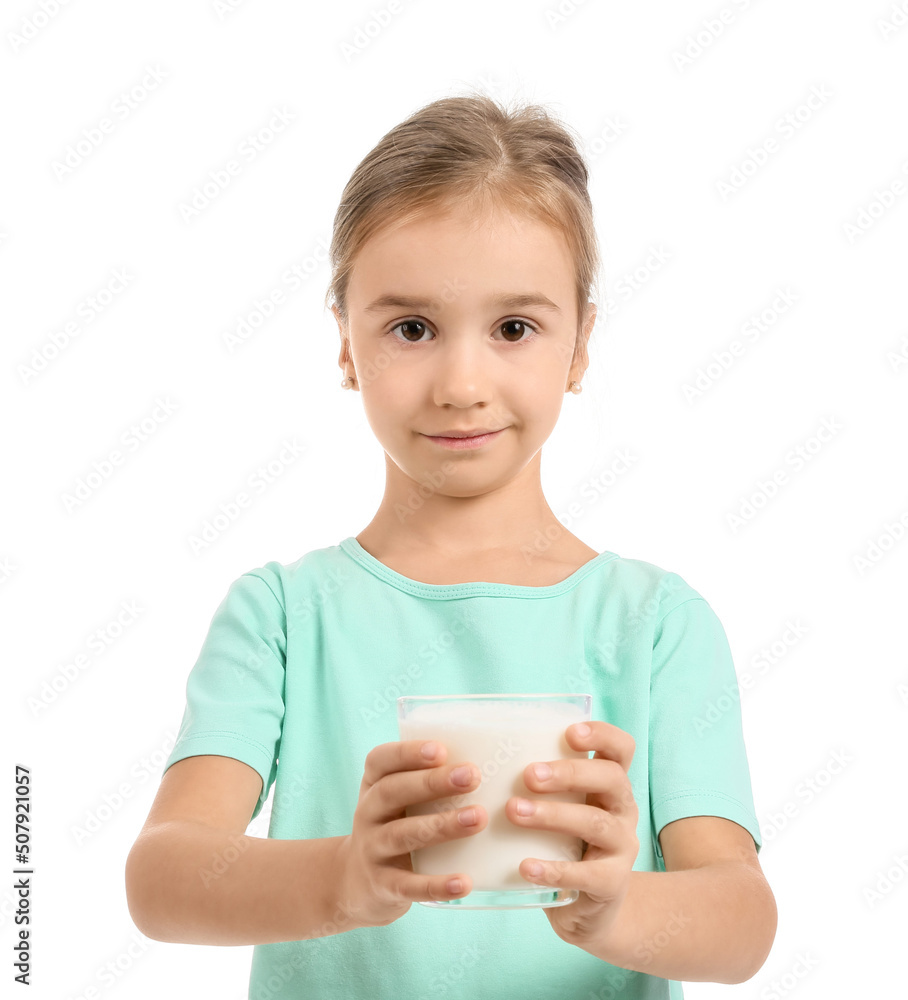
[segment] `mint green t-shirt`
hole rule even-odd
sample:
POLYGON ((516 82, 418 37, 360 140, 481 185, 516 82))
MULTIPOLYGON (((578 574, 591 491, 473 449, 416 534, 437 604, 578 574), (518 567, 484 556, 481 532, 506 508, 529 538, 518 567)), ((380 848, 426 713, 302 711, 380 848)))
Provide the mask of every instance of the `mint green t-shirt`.
MULTIPOLYGON (((637 871, 665 871, 657 835, 668 822, 696 815, 722 816, 744 827, 761 847, 743 735, 735 669, 724 629, 710 605, 677 574, 604 550, 560 583, 539 587, 480 582, 442 586, 417 582, 384 566, 351 536, 336 545, 310 551, 288 566, 272 561, 238 576, 217 609, 186 687, 187 702, 175 746, 164 768, 190 755, 217 754, 242 760, 262 775, 263 789, 250 819, 256 818, 274 785, 268 837, 284 839, 329 837, 350 834, 366 757, 375 745, 398 740, 397 696, 494 693, 592 693, 592 718, 612 723, 633 735, 636 747, 629 774, 639 812, 637 871)), ((249 1000, 385 1000, 512 998, 523 1000, 679 1000, 682 984, 610 965, 556 936, 542 910, 440 910, 414 903, 405 915, 387 926, 354 929, 319 938, 254 946, 249 1000)), ((659 946, 642 940, 641 958, 659 946)))

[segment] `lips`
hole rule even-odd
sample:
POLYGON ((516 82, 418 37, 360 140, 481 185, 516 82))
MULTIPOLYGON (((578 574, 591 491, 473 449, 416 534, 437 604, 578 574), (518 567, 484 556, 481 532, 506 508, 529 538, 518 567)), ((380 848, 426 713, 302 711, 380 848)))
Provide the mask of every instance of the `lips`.
POLYGON ((475 428, 474 429, 464 430, 451 429, 426 436, 436 437, 455 438, 477 437, 486 434, 495 433, 501 429, 475 428))
POLYGON ((472 450, 482 448, 488 443, 494 441, 507 428, 503 428, 497 431, 482 433, 472 433, 460 432, 460 437, 455 434, 441 435, 424 435, 438 446, 451 450, 472 450))

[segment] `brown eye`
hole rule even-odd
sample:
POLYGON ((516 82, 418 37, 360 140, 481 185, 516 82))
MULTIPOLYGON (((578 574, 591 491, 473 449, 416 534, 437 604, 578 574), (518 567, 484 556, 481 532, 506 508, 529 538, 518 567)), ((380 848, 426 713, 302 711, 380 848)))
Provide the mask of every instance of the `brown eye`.
POLYGON ((403 330, 405 342, 410 343, 419 343, 422 332, 426 331, 426 326, 421 321, 413 320, 408 320, 400 323, 391 329, 392 333, 399 329, 403 330))
POLYGON ((514 319, 503 322, 500 328, 506 335, 507 342, 512 343, 524 343, 531 339, 532 333, 536 331, 531 325, 524 321, 517 319, 514 319), (510 327, 511 328, 517 327, 518 329, 505 330, 510 327), (531 335, 523 336, 524 332, 531 335))

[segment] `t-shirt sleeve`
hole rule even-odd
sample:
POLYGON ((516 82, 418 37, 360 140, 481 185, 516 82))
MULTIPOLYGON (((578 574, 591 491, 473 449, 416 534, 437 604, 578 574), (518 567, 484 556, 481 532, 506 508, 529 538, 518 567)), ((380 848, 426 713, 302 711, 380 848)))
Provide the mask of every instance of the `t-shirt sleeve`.
POLYGON ((727 637, 721 622, 705 599, 699 596, 684 600, 666 613, 655 629, 652 664, 649 751, 650 800, 657 856, 663 859, 658 837, 665 824, 690 816, 716 816, 730 819, 751 832, 758 853, 762 845, 759 826, 755 813, 749 768, 743 735, 738 682, 727 637))
POLYGON ((254 768, 262 778, 262 790, 250 820, 259 815, 276 775, 284 707, 284 689, 286 654, 286 617, 283 603, 269 584, 267 571, 252 570, 237 578, 216 610, 198 658, 187 679, 185 709, 175 744, 163 770, 185 757, 212 754, 236 758, 254 768))

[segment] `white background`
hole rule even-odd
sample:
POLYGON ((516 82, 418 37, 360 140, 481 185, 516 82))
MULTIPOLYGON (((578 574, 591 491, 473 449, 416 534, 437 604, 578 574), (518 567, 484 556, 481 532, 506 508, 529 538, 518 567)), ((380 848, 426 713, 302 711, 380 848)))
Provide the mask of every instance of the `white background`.
MULTIPOLYGON (((905 781, 908 663, 903 643, 908 552, 908 317, 905 306, 908 140, 904 128, 908 33, 891 2, 628 3, 555 4, 404 1, 378 32, 368 22, 384 3, 305 6, 282 0, 246 0, 220 13, 213 2, 73 0, 57 9, 15 0, 0 17, 2 369, 2 499, 0 596, 4 657, 4 829, 11 831, 14 764, 28 765, 34 781, 34 996, 245 998, 252 949, 172 945, 143 938, 131 922, 124 893, 123 862, 146 816, 183 711, 185 682, 215 609, 234 577, 271 559, 286 562, 361 531, 379 506, 384 461, 356 394, 340 389, 337 327, 323 304, 329 273, 324 253, 340 193, 354 167, 384 133, 422 104, 478 84, 495 98, 543 101, 583 137, 604 260, 603 298, 583 395, 566 395, 560 422, 542 454, 548 503, 587 544, 678 571, 719 613, 735 655, 765 870, 780 909, 777 939, 765 966, 745 985, 687 984, 686 997, 901 996, 908 904, 905 781), (189 220, 180 209, 278 110, 293 119, 189 220), (212 543, 194 552, 191 540, 271 461, 281 473, 212 543), (297 262, 307 278, 233 351, 224 340, 297 262), (106 117, 116 125, 97 146, 80 142, 106 117), (92 475, 115 448, 125 457, 108 477, 92 475), (84 500, 66 505, 82 479, 94 483, 84 500), (749 340, 745 325, 763 314, 762 335, 749 340), (133 108, 121 117, 121 95, 134 89, 133 108), (302 454, 280 463, 285 440, 302 454), (744 353, 716 361, 738 339, 744 353), (703 368, 699 395, 685 394, 703 368), (784 474, 772 497, 763 484, 784 474)), ((0 888, 4 978, 11 981, 12 893, 0 888)), ((248 832, 266 835, 267 808, 248 832)), ((12 841, 1 856, 11 886, 12 841)))

